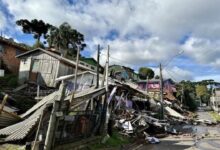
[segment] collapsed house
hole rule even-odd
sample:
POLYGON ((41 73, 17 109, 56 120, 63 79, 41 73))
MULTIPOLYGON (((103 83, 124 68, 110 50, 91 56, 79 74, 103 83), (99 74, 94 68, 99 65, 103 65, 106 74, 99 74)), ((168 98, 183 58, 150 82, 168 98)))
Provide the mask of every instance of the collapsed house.
POLYGON ((43 145, 47 149, 51 149, 51 141, 55 139, 57 145, 64 143, 68 141, 75 141, 87 137, 93 133, 96 133, 99 128, 98 124, 100 124, 102 114, 102 108, 97 113, 94 108, 97 107, 95 100, 93 104, 95 105, 92 109, 90 106, 89 108, 85 105, 88 100, 96 98, 105 94, 105 88, 97 88, 99 89, 91 88, 77 93, 67 95, 65 87, 61 86, 63 88, 45 97, 25 113, 19 116, 24 120, 17 123, 7 127, 0 130, 0 134, 2 138, 0 142, 24 141, 28 142, 35 141, 33 146, 41 147, 43 145), (50 144, 47 142, 50 141, 50 144))
POLYGON ((16 123, 0 130, 1 142, 10 142, 21 141, 30 142, 32 146, 47 149, 58 148, 62 149, 62 145, 100 134, 107 131, 111 135, 111 128, 114 126, 121 131, 120 134, 131 135, 143 134, 148 128, 152 127, 164 130, 169 127, 169 123, 164 120, 161 120, 158 116, 160 112, 162 104, 166 114, 164 119, 170 119, 183 120, 186 118, 168 106, 170 105, 165 102, 161 103, 150 98, 147 91, 140 89, 138 85, 132 82, 123 82, 116 79, 109 78, 106 81, 106 77, 100 74, 97 80, 97 74, 91 71, 85 71, 77 74, 77 76, 71 75, 62 76, 56 79, 54 84, 61 82, 60 89, 48 95, 26 112, 18 117, 22 118, 16 123), (72 88, 76 85, 76 89, 72 88))
MULTIPOLYGON (((106 96, 106 91, 105 87, 95 88, 95 73, 87 71, 83 73, 79 73, 77 82, 78 84, 77 92, 72 91, 70 82, 74 78, 66 77, 61 77, 56 80, 58 81, 62 79, 63 85, 65 82, 64 95, 62 90, 56 91, 43 98, 43 99, 26 112, 19 116, 22 120, 14 124, 0 130, 0 136, 5 138, 2 139, 3 142, 18 141, 34 141, 36 136, 38 142, 39 138, 46 143, 48 134, 51 133, 50 129, 53 123, 54 115, 58 117, 57 126, 56 124, 57 129, 55 135, 56 143, 60 144, 64 143, 69 140, 72 141, 79 139, 83 137, 87 137, 92 134, 96 134, 96 133, 104 128, 106 112, 106 108, 107 104, 110 104, 111 98, 107 99, 102 96, 106 96), (58 102, 59 107, 55 106, 58 102), (78 85, 83 85, 83 89, 81 86, 78 85)), ((110 90, 115 91, 113 87, 116 83, 113 79, 111 82, 110 90)), ((141 92, 137 89, 133 89, 136 92, 141 92)), ((132 86, 126 85, 129 86, 132 90, 132 86)), ((100 80, 100 85, 101 83, 101 78, 100 80)), ((51 138, 52 136, 48 136, 51 138)))

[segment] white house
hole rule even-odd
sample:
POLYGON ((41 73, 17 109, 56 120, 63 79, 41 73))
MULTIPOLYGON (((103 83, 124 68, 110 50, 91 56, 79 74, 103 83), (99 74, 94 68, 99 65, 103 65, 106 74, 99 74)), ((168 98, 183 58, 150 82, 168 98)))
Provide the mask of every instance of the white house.
MULTIPOLYGON (((40 48, 38 48, 21 54, 17 56, 21 61, 20 60, 19 77, 19 82, 20 84, 24 83, 28 81, 36 82, 36 83, 41 85, 45 85, 49 87, 56 87, 57 82, 55 82, 55 79, 61 76, 70 75, 70 74, 74 74, 75 70, 76 62, 65 58, 63 57, 58 53, 54 51, 45 50, 40 48)), ((78 72, 87 71, 96 71, 96 68, 93 67, 87 64, 86 65, 80 64, 78 66, 78 72)))
POLYGON ((213 90, 213 93, 211 97, 210 98, 210 104, 213 110, 217 112, 220 112, 220 88, 217 88, 213 90))

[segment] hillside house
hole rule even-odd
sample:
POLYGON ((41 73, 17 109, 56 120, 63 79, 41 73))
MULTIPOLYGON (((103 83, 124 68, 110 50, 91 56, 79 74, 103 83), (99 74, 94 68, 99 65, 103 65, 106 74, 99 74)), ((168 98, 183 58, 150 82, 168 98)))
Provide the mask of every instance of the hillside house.
POLYGON ((215 88, 213 91, 212 96, 210 98, 210 104, 212 109, 217 112, 220 112, 220 88, 215 88))
MULTIPOLYGON (((79 63, 86 66, 90 66, 92 68, 90 69, 96 70, 97 68, 98 62, 93 58, 80 57, 79 60, 81 61, 79 63)), ((100 65, 99 66, 99 72, 102 73, 104 72, 104 68, 100 65)))
MULTIPOLYGON (((139 87, 139 89, 144 90, 148 92, 150 96, 151 97, 157 100, 161 99, 160 98, 160 79, 152 79, 148 81, 146 80, 139 80, 137 83, 139 87)), ((173 81, 170 79, 168 79, 163 81, 163 85, 164 99, 170 100, 174 100, 176 99, 173 94, 176 93, 176 88, 173 81)))
POLYGON ((126 81, 126 80, 137 81, 138 79, 138 74, 134 72, 134 70, 128 67, 117 65, 113 65, 109 66, 109 72, 110 76, 119 80, 126 81))
POLYGON ((27 47, 21 44, 19 44, 13 41, 13 39, 7 39, 0 36, 0 69, 1 69, 14 74, 18 74, 19 70, 20 61, 17 57, 16 59, 16 55, 18 55, 27 51, 28 51, 27 47))
MULTIPOLYGON (((30 81, 34 82, 40 85, 45 85, 49 87, 56 87, 57 83, 56 84, 55 79, 61 76, 69 75, 75 73, 75 70, 76 62, 63 57, 58 53, 54 51, 45 50, 40 48, 36 48, 38 49, 35 49, 19 55, 16 57, 21 60, 20 64, 19 75, 19 83, 21 84, 30 81)), ((97 71, 89 65, 83 65, 79 63, 78 68, 78 72, 87 71, 97 71)))

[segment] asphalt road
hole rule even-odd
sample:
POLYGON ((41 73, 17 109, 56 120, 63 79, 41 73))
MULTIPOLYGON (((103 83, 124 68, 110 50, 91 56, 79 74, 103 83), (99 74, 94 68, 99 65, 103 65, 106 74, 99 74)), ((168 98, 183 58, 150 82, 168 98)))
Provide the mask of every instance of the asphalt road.
MULTIPOLYGON (((161 141, 161 143, 157 144, 145 144, 138 148, 136 149, 139 150, 164 150, 181 150, 185 149, 190 150, 220 150, 220 125, 212 126, 198 125, 196 126, 192 126, 195 136, 190 139, 189 140, 183 137, 179 138, 180 139, 176 138, 170 139, 168 138, 161 141)), ((206 108, 204 109, 202 109, 197 112, 198 116, 198 119, 203 119, 207 120, 214 121, 210 115, 206 108)))

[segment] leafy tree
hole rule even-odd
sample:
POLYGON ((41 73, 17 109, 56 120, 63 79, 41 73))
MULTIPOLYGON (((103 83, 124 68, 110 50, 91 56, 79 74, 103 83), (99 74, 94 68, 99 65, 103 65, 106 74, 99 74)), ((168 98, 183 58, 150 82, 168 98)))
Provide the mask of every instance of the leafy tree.
POLYGON ((204 85, 197 85, 196 88, 196 94, 199 98, 200 97, 204 95, 207 94, 208 91, 206 86, 204 85))
POLYGON ((30 21, 26 19, 19 19, 21 20, 17 20, 16 23, 17 25, 22 27, 22 31, 27 34, 33 34, 33 36, 36 40, 37 46, 40 42, 40 39, 43 34, 44 38, 48 37, 47 36, 47 33, 49 29, 51 26, 50 24, 43 22, 45 21, 34 19, 30 21))
POLYGON ((32 49, 41 48, 43 48, 44 50, 45 47, 43 43, 41 42, 36 41, 32 47, 32 49))
POLYGON ((144 79, 142 80, 148 79, 152 79, 154 76, 154 71, 151 69, 146 67, 143 67, 139 68, 139 75, 140 79, 144 79))
POLYGON ((67 57, 67 54, 76 54, 77 50, 77 46, 79 46, 82 51, 86 45, 84 42, 84 35, 79 32, 71 27, 68 23, 65 22, 58 27, 60 28, 54 27, 54 26, 50 28, 50 32, 48 37, 47 38, 47 42, 48 40, 49 47, 54 47, 59 50, 64 54, 64 57, 67 57))
POLYGON ((196 88, 196 96, 203 102, 208 103, 210 97, 209 92, 205 84, 201 85, 197 85, 196 88))
POLYGON ((197 109, 196 100, 195 82, 187 81, 182 81, 176 86, 177 88, 177 92, 176 97, 177 95, 178 99, 181 99, 181 95, 183 99, 183 105, 188 107, 190 109, 188 110, 195 111, 197 109), (183 88, 183 92, 182 90, 183 88))

